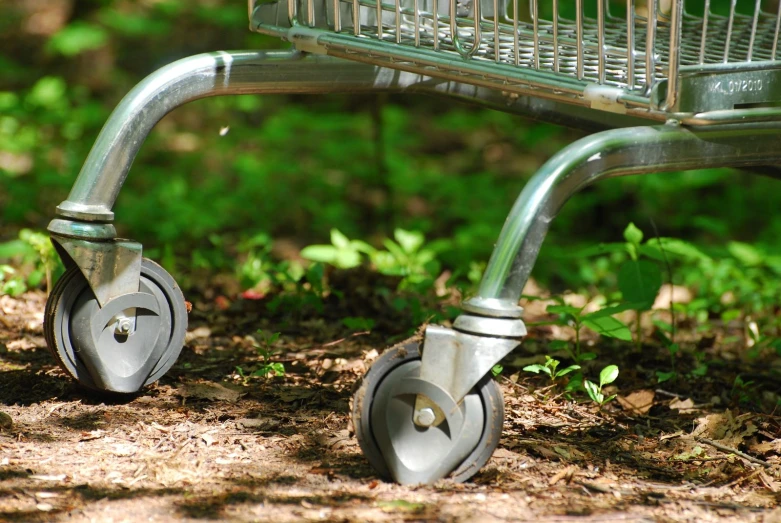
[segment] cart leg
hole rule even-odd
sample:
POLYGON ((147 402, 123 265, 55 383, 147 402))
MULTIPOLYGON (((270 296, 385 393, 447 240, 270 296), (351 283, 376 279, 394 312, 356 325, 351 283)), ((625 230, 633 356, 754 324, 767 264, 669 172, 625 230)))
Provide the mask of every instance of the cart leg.
POLYGON ((141 245, 136 242, 116 239, 112 208, 138 151, 154 125, 171 110, 190 101, 209 96, 241 94, 307 93, 391 91, 428 87, 431 78, 324 56, 307 55, 299 52, 238 51, 208 53, 185 58, 156 71, 136 86, 118 105, 100 133, 67 199, 57 207, 57 217, 48 224, 52 239, 68 270, 61 284, 55 287, 47 305, 45 331, 50 349, 65 369, 81 383, 94 389, 121 392, 133 392, 161 376, 173 363, 183 343, 186 321, 184 298, 172 278, 154 263, 143 258, 141 245))
MULTIPOLYGON (((602 132, 577 141, 550 159, 527 184, 517 200, 504 226, 476 296, 463 304, 464 313, 456 319, 453 330, 433 325, 426 329, 420 364, 409 370, 386 370, 388 383, 397 385, 378 386, 375 401, 390 406, 415 393, 410 422, 404 409, 384 413, 366 410, 353 413, 357 431, 372 432, 373 441, 364 436, 362 445, 367 456, 380 456, 388 475, 403 483, 430 482, 442 477, 444 469, 475 459, 463 442, 475 431, 463 431, 460 424, 466 423, 449 417, 457 406, 466 413, 479 409, 470 401, 492 367, 517 346, 526 333, 518 300, 534 264, 550 223, 564 203, 576 192, 596 180, 614 176, 711 167, 747 167, 774 164, 781 160, 781 123, 690 129, 670 123, 659 127, 636 127, 602 132), (437 448, 426 449, 425 435, 441 425, 440 433, 452 435, 435 441, 437 448), (427 451, 438 457, 429 466, 421 468, 420 461, 427 451), (394 427, 414 424, 418 429, 402 430, 394 427), (373 424, 362 419, 369 415, 377 421, 373 424), (408 378, 396 375, 406 371, 408 378)), ((493 415, 484 404, 482 415, 489 420, 493 415)), ((356 403, 370 401, 358 393, 356 403)))
POLYGON ((456 319, 453 330, 430 326, 424 343, 421 378, 436 383, 452 394, 455 402, 511 350, 506 340, 525 336, 518 300, 530 274, 551 222, 565 202, 579 190, 600 179, 617 176, 714 167, 745 167, 771 165, 781 160, 781 123, 690 128, 671 123, 654 127, 637 127, 605 131, 578 140, 551 158, 525 186, 508 216, 483 277, 477 295, 463 303, 464 314, 456 319), (442 358, 463 363, 447 366, 448 373, 442 372, 442 358), (494 340, 488 353, 484 348, 486 335, 494 340))

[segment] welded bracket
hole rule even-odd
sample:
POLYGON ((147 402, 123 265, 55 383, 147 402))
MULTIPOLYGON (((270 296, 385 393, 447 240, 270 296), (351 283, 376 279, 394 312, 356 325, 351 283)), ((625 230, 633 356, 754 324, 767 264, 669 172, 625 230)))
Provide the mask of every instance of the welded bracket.
POLYGON ((60 249, 77 265, 85 277, 101 308, 114 298, 124 295, 139 292, 142 255, 142 244, 133 241, 118 239, 112 239, 101 241, 91 241, 78 239, 52 234, 51 238, 56 247, 60 249))
MULTIPOLYGON (((420 373, 420 379, 433 384, 449 394, 455 404, 459 404, 474 386, 500 361, 521 343, 521 337, 527 333, 521 319, 506 319, 507 326, 494 333, 512 337, 499 337, 487 335, 478 335, 463 331, 429 324, 425 332, 420 373)), ((423 395, 417 395, 414 418, 418 424, 426 426, 437 425, 446 419, 446 415, 435 402, 423 395)), ((462 321, 456 320, 456 327, 468 325, 473 332, 480 320, 470 319, 462 321)), ((492 328, 501 319, 490 318, 492 328)))

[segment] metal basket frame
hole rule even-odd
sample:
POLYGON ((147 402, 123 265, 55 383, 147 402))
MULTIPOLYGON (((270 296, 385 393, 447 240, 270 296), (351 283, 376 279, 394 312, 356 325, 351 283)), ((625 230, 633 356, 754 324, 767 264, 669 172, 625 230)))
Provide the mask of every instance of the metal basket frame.
POLYGON ((762 10, 761 0, 754 0, 752 15, 736 12, 737 0, 731 0, 729 16, 715 14, 707 0, 700 15, 686 11, 686 0, 650 0, 643 13, 636 0, 626 0, 624 17, 612 16, 607 0, 586 4, 584 0, 575 0, 575 20, 562 18, 559 0, 552 0, 550 20, 539 17, 539 0, 529 0, 529 16, 521 20, 519 0, 445 0, 399 0, 393 4, 370 0, 289 0, 267 5, 250 0, 251 29, 288 39, 303 49, 517 93, 550 98, 603 110, 663 121, 672 117, 691 125, 780 118, 777 102, 781 101, 781 64, 778 47, 781 7, 773 14, 762 10), (585 5, 596 6, 596 17, 585 16, 585 5))

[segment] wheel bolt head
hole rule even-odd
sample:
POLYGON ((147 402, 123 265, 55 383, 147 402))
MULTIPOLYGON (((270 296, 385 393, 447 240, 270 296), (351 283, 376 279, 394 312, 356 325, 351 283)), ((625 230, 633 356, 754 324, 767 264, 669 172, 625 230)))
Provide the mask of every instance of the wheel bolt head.
POLYGON ((132 324, 130 319, 120 319, 117 324, 115 330, 117 334, 125 335, 129 334, 131 330, 132 324))
POLYGON ((418 425, 424 427, 430 427, 434 422, 436 418, 435 413, 432 408, 425 407, 417 411, 414 418, 414 422, 418 425))

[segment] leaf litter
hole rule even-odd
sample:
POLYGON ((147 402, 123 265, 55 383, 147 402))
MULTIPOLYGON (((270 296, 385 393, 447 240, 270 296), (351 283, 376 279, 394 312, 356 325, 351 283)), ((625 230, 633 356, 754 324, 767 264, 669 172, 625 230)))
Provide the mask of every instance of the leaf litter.
POLYGON ((738 404, 712 401, 730 385, 733 374, 711 374, 704 390, 679 382, 675 393, 653 387, 643 368, 654 368, 653 349, 638 355, 592 344, 620 367, 617 401, 598 408, 593 402, 572 401, 557 387, 512 365, 514 357, 524 364, 543 353, 546 337, 532 338, 508 361, 499 380, 505 399, 506 420, 499 448, 484 469, 465 485, 443 480, 431 486, 398 486, 378 478, 360 452, 348 419, 352 386, 396 332, 375 332, 357 337, 334 330, 328 321, 298 322, 282 333, 283 349, 276 357, 285 363, 286 376, 242 381, 235 366, 253 367, 258 360, 249 338, 257 327, 256 300, 234 301, 231 311, 196 301, 188 341, 180 360, 162 381, 127 399, 90 394, 66 379, 39 342, 43 295, 31 292, 17 299, 0 298, 4 313, 0 334, 0 521, 201 521, 205 519, 233 521, 569 521, 781 521, 781 427, 777 416, 738 404))

